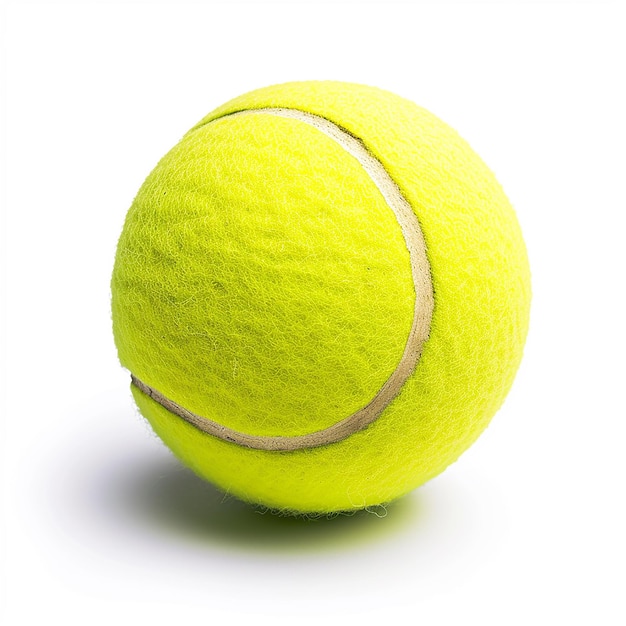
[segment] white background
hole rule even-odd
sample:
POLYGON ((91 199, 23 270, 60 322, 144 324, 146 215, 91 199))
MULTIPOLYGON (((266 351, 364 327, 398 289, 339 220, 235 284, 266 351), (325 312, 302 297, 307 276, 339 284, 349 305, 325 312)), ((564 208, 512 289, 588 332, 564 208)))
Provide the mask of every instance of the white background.
POLYGON ((625 175, 624 20, 618 4, 294 4, 21 4, 10 5, 5 12, 6 174, 6 290, 6 417, 2 429, 4 529, 4 623, 9 626, 57 621, 64 624, 338 623, 393 624, 626 624, 625 527, 624 277, 625 175), (527 240, 534 280, 532 323, 524 362, 508 401, 476 445, 440 477, 384 511, 313 521, 263 515, 221 495, 177 464, 137 413, 129 393, 129 376, 118 365, 110 331, 109 282, 117 237, 134 194, 156 161, 203 115, 231 97, 264 85, 290 80, 327 78, 362 82, 390 89, 432 110, 459 131, 494 170, 515 206, 527 240))

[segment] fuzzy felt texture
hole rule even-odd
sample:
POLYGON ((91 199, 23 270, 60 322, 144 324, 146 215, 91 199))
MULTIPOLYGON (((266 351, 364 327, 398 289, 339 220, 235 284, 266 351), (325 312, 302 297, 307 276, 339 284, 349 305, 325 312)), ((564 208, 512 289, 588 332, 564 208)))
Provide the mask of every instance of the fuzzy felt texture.
POLYGON ((120 360, 134 375, 186 409, 234 429, 256 435, 300 435, 324 428, 356 412, 375 395, 400 361, 411 325, 415 298, 407 248, 395 216, 359 163, 334 141, 306 123, 270 115, 224 118, 193 131, 161 161, 142 187, 130 211, 120 243, 115 276, 116 293, 123 288, 125 296, 113 299, 120 360))
POLYGON ((520 361, 528 325, 530 282, 526 252, 516 218, 500 186, 483 162, 452 129, 423 109, 393 94, 365 86, 330 82, 307 82, 274 86, 247 94, 224 105, 195 126, 149 175, 129 211, 118 248, 112 282, 114 335, 122 364, 136 376, 185 408, 243 432, 265 435, 300 435, 332 424, 365 405, 397 365, 411 325, 414 294, 406 245, 394 215, 360 165, 330 138, 302 122, 263 114, 217 119, 229 113, 254 108, 293 108, 324 117, 356 136, 383 165, 415 211, 426 242, 435 298, 431 330, 418 365, 398 396, 372 425, 340 442, 318 448, 286 452, 249 450, 200 432, 133 387, 135 401, 156 432, 185 464, 223 489, 243 499, 285 511, 324 512, 355 509, 389 501, 430 479, 455 460, 479 435, 503 401, 520 361))

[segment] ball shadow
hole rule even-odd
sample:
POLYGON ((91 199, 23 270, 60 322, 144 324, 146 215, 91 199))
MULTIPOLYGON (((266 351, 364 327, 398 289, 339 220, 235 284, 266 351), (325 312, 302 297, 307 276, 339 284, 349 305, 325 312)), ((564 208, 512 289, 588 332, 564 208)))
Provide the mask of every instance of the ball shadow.
POLYGON ((202 480, 171 458, 158 457, 140 465, 135 462, 123 475, 117 474, 116 484, 108 492, 113 499, 109 504, 123 509, 123 513, 132 516, 136 522, 184 537, 191 541, 269 552, 301 552, 345 549, 383 540, 415 524, 422 511, 415 494, 401 499, 385 507, 381 506, 352 513, 313 517, 299 517, 282 515, 250 505, 224 493, 202 480))

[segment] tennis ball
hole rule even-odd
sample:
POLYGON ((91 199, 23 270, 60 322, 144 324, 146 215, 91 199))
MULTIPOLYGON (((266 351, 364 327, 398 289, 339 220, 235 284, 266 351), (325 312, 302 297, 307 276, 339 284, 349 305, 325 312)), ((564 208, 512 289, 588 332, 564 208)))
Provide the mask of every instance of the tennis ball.
POLYGON ((359 509, 393 500, 440 473, 474 442, 504 400, 519 365, 528 326, 530 283, 526 251, 515 214, 490 170, 457 133, 429 112, 400 97, 375 88, 336 82, 299 82, 259 89, 230 101, 205 117, 161 160, 140 189, 128 213, 118 246, 112 280, 113 331, 121 364, 131 372, 134 401, 157 433, 183 463, 230 495, 285 512, 333 512, 359 509))

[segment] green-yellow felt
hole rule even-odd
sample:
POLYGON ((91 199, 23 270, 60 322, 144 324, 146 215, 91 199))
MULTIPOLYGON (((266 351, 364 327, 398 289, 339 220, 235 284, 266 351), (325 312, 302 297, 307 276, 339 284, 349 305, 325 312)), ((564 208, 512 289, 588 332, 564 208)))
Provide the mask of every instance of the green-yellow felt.
POLYGON ((526 251, 515 215, 494 176, 457 133, 428 112, 391 93, 359 85, 331 82, 304 82, 274 86, 241 96, 213 112, 187 133, 150 174, 130 207, 118 247, 112 282, 113 327, 120 360, 138 382, 131 386, 136 402, 159 436, 186 465, 224 490, 248 501, 289 512, 326 512, 357 509, 393 500, 441 472, 475 440, 504 400, 519 364, 528 325, 530 282, 526 251))

